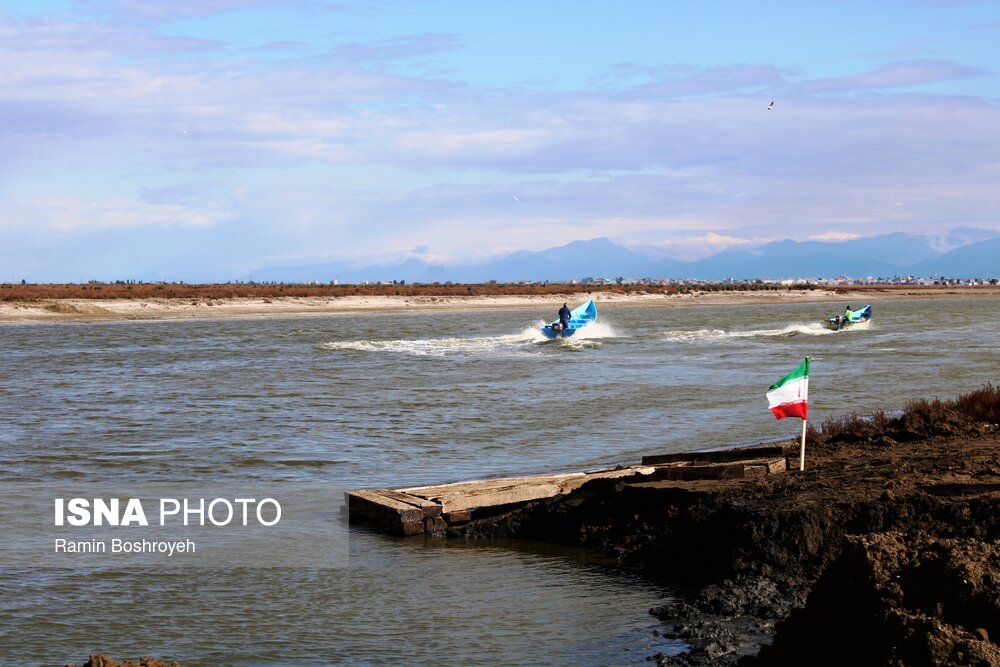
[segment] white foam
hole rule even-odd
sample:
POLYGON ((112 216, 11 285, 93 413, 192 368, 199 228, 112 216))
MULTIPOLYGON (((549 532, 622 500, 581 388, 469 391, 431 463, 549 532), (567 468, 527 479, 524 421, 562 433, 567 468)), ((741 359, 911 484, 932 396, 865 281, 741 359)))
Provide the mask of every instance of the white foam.
MULTIPOLYGON (((540 321, 516 334, 499 336, 457 338, 379 340, 334 341, 319 345, 323 349, 337 351, 351 351, 377 353, 382 352, 397 353, 421 356, 444 356, 450 354, 470 354, 522 349, 532 344, 551 342, 541 331, 546 322, 540 321)), ((599 346, 599 339, 617 337, 611 326, 605 323, 594 323, 578 330, 568 338, 555 339, 563 344, 577 347, 592 346, 599 346)))
MULTIPOLYGON (((513 348, 534 342, 535 338, 526 330, 520 334, 490 337, 422 339, 373 340, 339 341, 330 342, 320 345, 323 349, 339 351, 378 352, 400 353, 421 356, 442 356, 455 353, 488 353, 503 348, 513 348)), ((538 338, 544 338, 539 331, 538 338)))
POLYGON ((789 337, 797 335, 819 336, 831 334, 836 332, 826 328, 821 323, 792 323, 780 328, 776 328, 749 330, 699 329, 691 330, 678 330, 662 332, 658 335, 668 340, 692 342, 702 340, 738 339, 743 338, 789 337))

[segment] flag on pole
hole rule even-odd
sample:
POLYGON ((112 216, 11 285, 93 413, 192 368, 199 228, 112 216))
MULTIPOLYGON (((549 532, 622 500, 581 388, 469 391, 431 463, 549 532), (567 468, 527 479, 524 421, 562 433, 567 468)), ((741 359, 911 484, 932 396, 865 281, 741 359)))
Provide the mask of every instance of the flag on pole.
POLYGON ((796 370, 782 378, 770 387, 767 395, 770 409, 778 420, 789 417, 799 417, 803 420, 807 420, 808 400, 808 381, 810 360, 808 356, 796 370))

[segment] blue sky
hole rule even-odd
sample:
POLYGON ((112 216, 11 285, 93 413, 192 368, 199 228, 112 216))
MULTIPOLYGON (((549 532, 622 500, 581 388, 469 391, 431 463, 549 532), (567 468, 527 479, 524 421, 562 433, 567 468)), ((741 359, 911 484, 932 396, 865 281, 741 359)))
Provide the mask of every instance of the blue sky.
POLYGON ((784 238, 838 240, 894 231, 931 234, 966 225, 1000 229, 1000 3, 975 1, 787 2, 345 2, 228 0, 0 2, 0 280, 67 281, 94 278, 237 279, 262 266, 344 259, 367 265, 416 257, 433 262, 472 262, 520 249, 538 249, 603 235, 626 245, 656 246, 667 255, 693 260, 730 247, 784 238))

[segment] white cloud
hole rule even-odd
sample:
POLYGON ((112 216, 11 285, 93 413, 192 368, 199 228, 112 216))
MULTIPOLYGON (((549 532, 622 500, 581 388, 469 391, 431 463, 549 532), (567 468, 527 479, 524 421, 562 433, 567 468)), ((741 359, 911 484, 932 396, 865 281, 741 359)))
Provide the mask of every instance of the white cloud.
POLYGON ((647 248, 658 250, 661 256, 686 261, 693 261, 704 258, 733 247, 751 245, 761 241, 741 237, 713 232, 673 238, 646 244, 647 248))
POLYGON ((145 202, 138 199, 90 199, 54 193, 42 196, 10 198, 0 215, 0 231, 30 231, 39 233, 68 232, 151 227, 176 227, 211 226, 230 220, 233 213, 223 210, 213 210, 202 205, 193 207, 180 204, 156 203, 145 202))
POLYGON ((807 239, 817 241, 846 241, 861 238, 862 234, 842 232, 827 232, 810 236, 807 239))

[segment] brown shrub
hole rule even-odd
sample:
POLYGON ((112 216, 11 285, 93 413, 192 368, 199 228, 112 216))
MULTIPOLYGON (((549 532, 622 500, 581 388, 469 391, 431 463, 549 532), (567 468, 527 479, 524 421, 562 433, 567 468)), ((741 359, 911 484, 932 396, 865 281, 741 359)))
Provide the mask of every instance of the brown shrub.
POLYGON ((597 291, 605 293, 630 294, 639 292, 668 295, 688 291, 686 287, 671 285, 606 285, 597 287, 569 284, 394 284, 384 285, 250 284, 244 283, 228 284, 136 283, 89 283, 85 284, 0 284, 0 301, 34 301, 54 299, 144 299, 148 298, 198 300, 233 298, 312 297, 334 298, 347 295, 374 296, 482 296, 505 295, 560 295, 597 291))
POLYGON ((982 387, 952 400, 930 399, 919 399, 910 401, 899 415, 891 418, 882 408, 863 414, 853 413, 825 420, 819 430, 810 425, 807 429, 807 437, 816 444, 847 442, 882 442, 887 437, 895 441, 913 441, 936 435, 947 435, 975 429, 983 423, 994 425, 1000 422, 1000 389, 988 383, 982 387))

